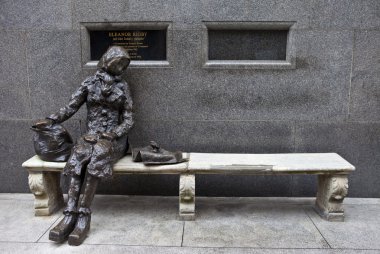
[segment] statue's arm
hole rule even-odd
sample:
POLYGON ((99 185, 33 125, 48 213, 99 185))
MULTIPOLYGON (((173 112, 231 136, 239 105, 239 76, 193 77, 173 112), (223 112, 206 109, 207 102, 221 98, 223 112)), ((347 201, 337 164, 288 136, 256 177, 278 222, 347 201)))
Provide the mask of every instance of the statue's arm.
POLYGON ((115 133, 117 137, 121 137, 127 134, 134 123, 133 121, 132 114, 132 108, 133 102, 130 93, 128 85, 125 85, 125 92, 126 98, 122 111, 122 121, 116 128, 114 132, 115 133))
POLYGON ((59 109, 59 111, 47 117, 47 119, 53 120, 53 121, 57 123, 61 123, 65 121, 75 114, 84 103, 86 100, 88 91, 87 86, 87 80, 85 80, 81 85, 72 95, 70 100, 68 104, 63 107, 59 109))

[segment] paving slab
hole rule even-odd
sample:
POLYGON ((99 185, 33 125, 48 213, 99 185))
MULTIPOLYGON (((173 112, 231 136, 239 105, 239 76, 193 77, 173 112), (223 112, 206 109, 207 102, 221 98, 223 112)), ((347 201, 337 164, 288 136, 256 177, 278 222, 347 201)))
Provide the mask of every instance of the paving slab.
POLYGON ((243 202, 239 199, 211 200, 201 200, 197 199, 196 209, 197 213, 196 220, 185 223, 184 233, 183 246, 198 247, 245 247, 268 248, 330 248, 306 214, 302 206, 274 204, 262 204, 255 202, 243 202))
POLYGON ((34 199, 31 194, 27 200, 25 197, 18 199, 0 200, 0 229, 1 241, 20 242, 36 242, 48 229, 58 218, 61 214, 55 214, 51 216, 47 216, 37 217, 34 216, 34 199))
POLYGON ((59 221, 60 213, 45 217, 35 217, 33 211, 33 194, 8 194, 2 193, 0 197, 0 231, 0 253, 103 253, 107 252, 120 253, 232 253, 380 253, 380 218, 380 199, 368 199, 346 198, 346 222, 328 222, 321 219, 312 209, 314 198, 258 198, 254 197, 242 198, 223 198, 197 197, 197 221, 177 221, 178 197, 122 196, 96 195, 93 207, 93 220, 90 234, 82 246, 76 247, 69 246, 66 242, 62 244, 57 244, 48 240, 48 230, 59 221))
POLYGON ((316 226, 328 242, 332 248, 363 249, 380 249, 380 205, 345 205, 345 222, 328 222, 320 218, 311 208, 307 208, 307 213, 313 221, 316 226))
MULTIPOLYGON (((172 246, 181 246, 183 227, 183 222, 177 220, 178 206, 178 198, 174 197, 158 197, 154 198, 150 197, 108 196, 102 195, 96 197, 92 209, 92 217, 90 233, 88 237, 85 241, 86 244, 112 244, 135 245, 172 246)), ((48 238, 48 231, 41 239, 40 242, 48 242, 53 245, 65 245, 68 243, 58 244, 52 243, 48 238)))
POLYGON ((8 193, 0 193, 0 200, 22 200, 33 201, 34 199, 33 194, 27 193, 20 194, 8 193))
POLYGON ((370 250, 350 250, 342 249, 338 250, 328 249, 266 249, 244 248, 207 248, 185 247, 169 247, 147 246, 110 245, 93 245, 83 244, 80 246, 73 247, 66 244, 62 246, 53 245, 46 243, 8 243, 0 242, 0 248, 3 253, 30 253, 49 254, 53 253, 58 254, 62 253, 64 254, 68 253, 75 254, 89 253, 94 254, 100 253, 101 254, 105 253, 142 254, 150 253, 159 254, 237 254, 247 253, 256 254, 335 254, 372 254, 379 253, 378 251, 370 250))

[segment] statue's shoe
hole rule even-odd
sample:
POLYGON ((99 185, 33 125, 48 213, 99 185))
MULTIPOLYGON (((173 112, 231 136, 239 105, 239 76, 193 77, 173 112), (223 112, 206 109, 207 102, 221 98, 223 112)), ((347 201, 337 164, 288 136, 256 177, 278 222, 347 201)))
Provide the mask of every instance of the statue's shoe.
POLYGON ((73 231, 78 217, 77 214, 66 214, 62 220, 52 229, 50 230, 49 235, 49 240, 51 240, 57 242, 62 242, 66 240, 71 232, 73 231))
POLYGON ((75 226, 74 230, 70 233, 68 240, 69 245, 77 246, 82 244, 85 239, 86 238, 89 231, 90 230, 91 216, 90 214, 80 214, 75 226))

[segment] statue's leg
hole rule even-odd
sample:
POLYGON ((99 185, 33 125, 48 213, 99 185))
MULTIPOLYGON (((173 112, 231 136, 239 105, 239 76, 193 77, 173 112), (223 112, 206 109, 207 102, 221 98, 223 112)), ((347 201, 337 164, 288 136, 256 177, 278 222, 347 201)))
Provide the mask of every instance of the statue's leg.
POLYGON ((90 207, 92 203, 99 181, 100 183, 100 178, 91 175, 87 173, 85 181, 83 196, 80 202, 78 212, 79 216, 74 229, 69 236, 69 240, 68 241, 69 245, 73 245, 77 246, 81 244, 85 239, 90 228, 91 216, 91 211, 90 207))
POLYGON ((82 183, 81 176, 75 175, 71 177, 70 185, 68 193, 68 200, 66 208, 64 210, 64 217, 54 228, 50 230, 49 237, 50 240, 58 242, 61 242, 67 239, 69 234, 73 231, 77 218, 77 207, 80 194, 81 186, 82 183))
POLYGON ((92 150, 91 145, 84 143, 78 143, 74 148, 72 153, 64 169, 64 173, 71 175, 70 184, 68 194, 68 200, 66 208, 63 212, 65 216, 64 217, 57 226, 52 229, 49 234, 49 239, 55 241, 59 242, 63 241, 67 239, 69 235, 73 230, 78 217, 77 208, 84 177, 84 173, 83 170, 90 161, 91 151, 92 150))
POLYGON ((77 210, 78 202, 79 200, 81 187, 83 183, 83 177, 81 176, 75 175, 71 177, 71 179, 70 186, 68 192, 68 200, 67 205, 65 211, 76 212, 77 210))

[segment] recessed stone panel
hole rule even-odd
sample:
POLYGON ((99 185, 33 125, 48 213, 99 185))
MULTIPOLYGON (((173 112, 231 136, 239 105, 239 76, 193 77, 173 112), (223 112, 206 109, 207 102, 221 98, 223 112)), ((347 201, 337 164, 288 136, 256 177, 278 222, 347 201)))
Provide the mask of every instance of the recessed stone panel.
POLYGON ((286 60, 286 50, 288 31, 286 30, 208 30, 208 43, 209 41, 208 50, 209 50, 208 54, 209 60, 286 60))
POLYGON ((296 22, 237 22, 204 22, 203 37, 202 43, 204 64, 203 67, 210 68, 222 68, 243 69, 247 68, 260 69, 295 69, 295 53, 293 33, 293 26, 296 22))

